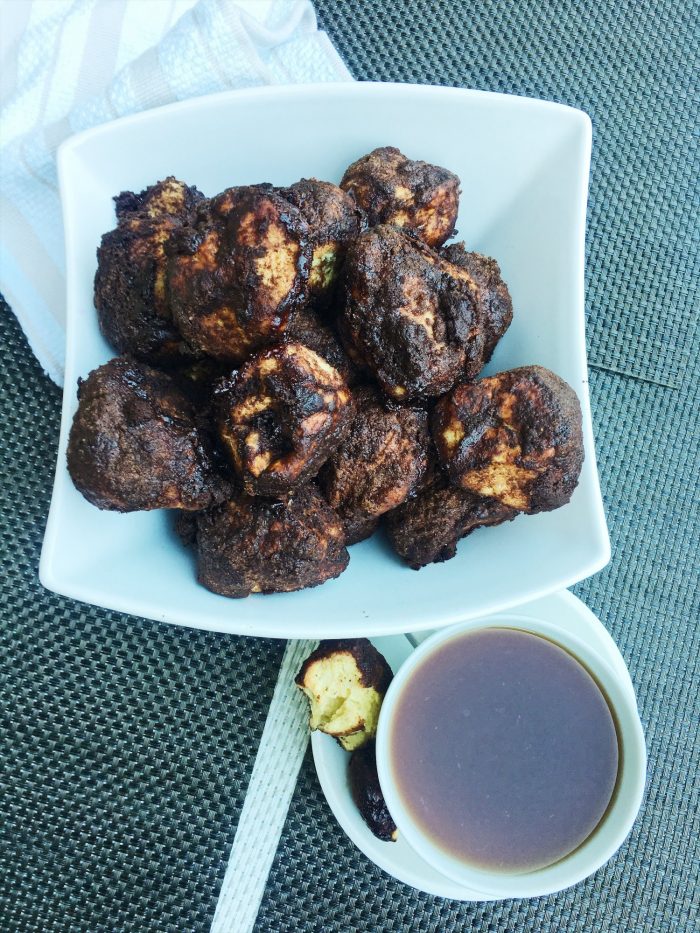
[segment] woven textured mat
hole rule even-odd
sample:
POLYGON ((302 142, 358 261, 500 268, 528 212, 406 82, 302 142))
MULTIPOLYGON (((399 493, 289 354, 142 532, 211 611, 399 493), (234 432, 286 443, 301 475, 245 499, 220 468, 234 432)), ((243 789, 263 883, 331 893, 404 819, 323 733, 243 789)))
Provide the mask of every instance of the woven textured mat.
POLYGON ((0 312, 0 394, 3 412, 0 424, 0 554, 2 586, 0 592, 0 931, 201 931, 209 928, 284 646, 282 642, 222 636, 177 628, 107 612, 47 593, 38 583, 37 568, 51 486, 59 424, 60 392, 43 376, 6 304, 0 312))
MULTIPOLYGON (((594 154, 588 246, 588 338, 592 362, 610 371, 591 372, 591 393, 602 481, 614 552, 609 568, 575 589, 613 632, 637 687, 650 753, 648 793, 641 816, 621 853, 592 879, 553 898, 472 906, 422 895, 382 874, 343 836, 323 799, 309 756, 305 762, 258 918, 259 931, 488 931, 494 933, 597 931, 691 931, 700 921, 697 902, 700 822, 697 683, 700 676, 697 411, 700 403, 696 314, 698 249, 691 237, 690 77, 698 48, 691 43, 692 8, 663 0, 655 5, 556 3, 369 2, 332 0, 316 4, 323 24, 357 78, 456 84, 551 98, 586 108, 594 120, 594 154)), ((58 436, 59 393, 40 372, 10 312, 0 310, 0 523, 0 690, 0 931, 207 931, 213 912, 283 649, 279 643, 183 630, 91 608, 44 592, 36 576, 58 436)))

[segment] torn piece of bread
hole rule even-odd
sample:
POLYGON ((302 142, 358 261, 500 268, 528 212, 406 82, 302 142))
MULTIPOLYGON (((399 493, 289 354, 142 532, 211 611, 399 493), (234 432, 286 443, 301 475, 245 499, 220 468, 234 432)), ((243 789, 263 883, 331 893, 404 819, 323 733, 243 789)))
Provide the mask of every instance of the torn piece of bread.
POLYGON ((393 675, 387 662, 368 640, 358 639, 322 641, 301 667, 295 682, 308 698, 310 705, 310 728, 334 736, 348 752, 360 747, 376 734, 377 722, 382 701, 393 675))

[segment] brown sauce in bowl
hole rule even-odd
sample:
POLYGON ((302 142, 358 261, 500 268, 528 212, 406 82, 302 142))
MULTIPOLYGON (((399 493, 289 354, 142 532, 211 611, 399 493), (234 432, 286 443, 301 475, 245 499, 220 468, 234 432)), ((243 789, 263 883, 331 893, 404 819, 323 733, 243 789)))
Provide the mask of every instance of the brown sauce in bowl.
POLYGON ((564 649, 542 637, 515 629, 489 628, 454 637, 425 658, 408 679, 397 702, 389 736, 390 759, 400 798, 416 823, 437 847, 476 869, 523 873, 550 865, 574 851, 596 828, 611 801, 618 773, 618 739, 614 720, 602 690, 583 665, 564 649))

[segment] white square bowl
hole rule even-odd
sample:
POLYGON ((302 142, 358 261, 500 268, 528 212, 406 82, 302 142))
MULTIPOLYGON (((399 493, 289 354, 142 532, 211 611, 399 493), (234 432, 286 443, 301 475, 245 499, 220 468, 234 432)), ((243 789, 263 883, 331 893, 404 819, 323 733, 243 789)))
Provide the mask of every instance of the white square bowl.
POLYGON ((71 138, 58 152, 65 227, 67 279, 67 335, 66 380, 56 476, 40 566, 40 579, 48 589, 89 603, 163 621, 238 634, 292 638, 375 636, 437 627, 512 607, 571 585, 602 568, 610 558, 609 543, 596 468, 588 392, 584 331, 584 238, 592 127, 585 113, 553 103, 453 88, 360 83, 254 89, 200 98, 128 117, 71 138), (458 233, 470 248, 497 257, 514 299, 514 320, 486 372, 535 363, 551 368, 573 386, 581 399, 586 457, 579 485, 568 506, 477 532, 462 541, 453 560, 414 571, 402 564, 379 535, 352 548, 349 569, 338 579, 310 590, 233 600, 212 594, 196 582, 194 557, 174 538, 169 515, 161 512, 120 514, 98 511, 74 489, 65 466, 67 437, 76 405, 76 381, 114 355, 99 332, 92 299, 97 247, 102 233, 115 226, 112 197, 123 190, 138 190, 171 173, 211 195, 229 186, 266 181, 282 186, 309 175, 337 182, 350 161, 380 145, 396 145, 409 156, 444 165, 461 176, 462 188, 458 233))

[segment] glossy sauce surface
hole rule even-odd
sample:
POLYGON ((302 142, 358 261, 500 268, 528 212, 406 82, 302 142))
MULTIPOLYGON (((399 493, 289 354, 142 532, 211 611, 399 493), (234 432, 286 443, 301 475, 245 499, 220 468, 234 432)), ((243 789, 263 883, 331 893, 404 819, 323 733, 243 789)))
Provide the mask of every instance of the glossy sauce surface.
POLYGON ((391 761, 400 796, 415 821, 441 849, 475 868, 508 872, 530 871, 553 863, 576 849, 596 829, 612 797, 618 772, 618 741, 614 721, 603 693, 584 666, 562 648, 541 637, 514 629, 491 628, 461 635, 440 646, 419 665, 404 686, 394 714, 390 735, 391 761))

